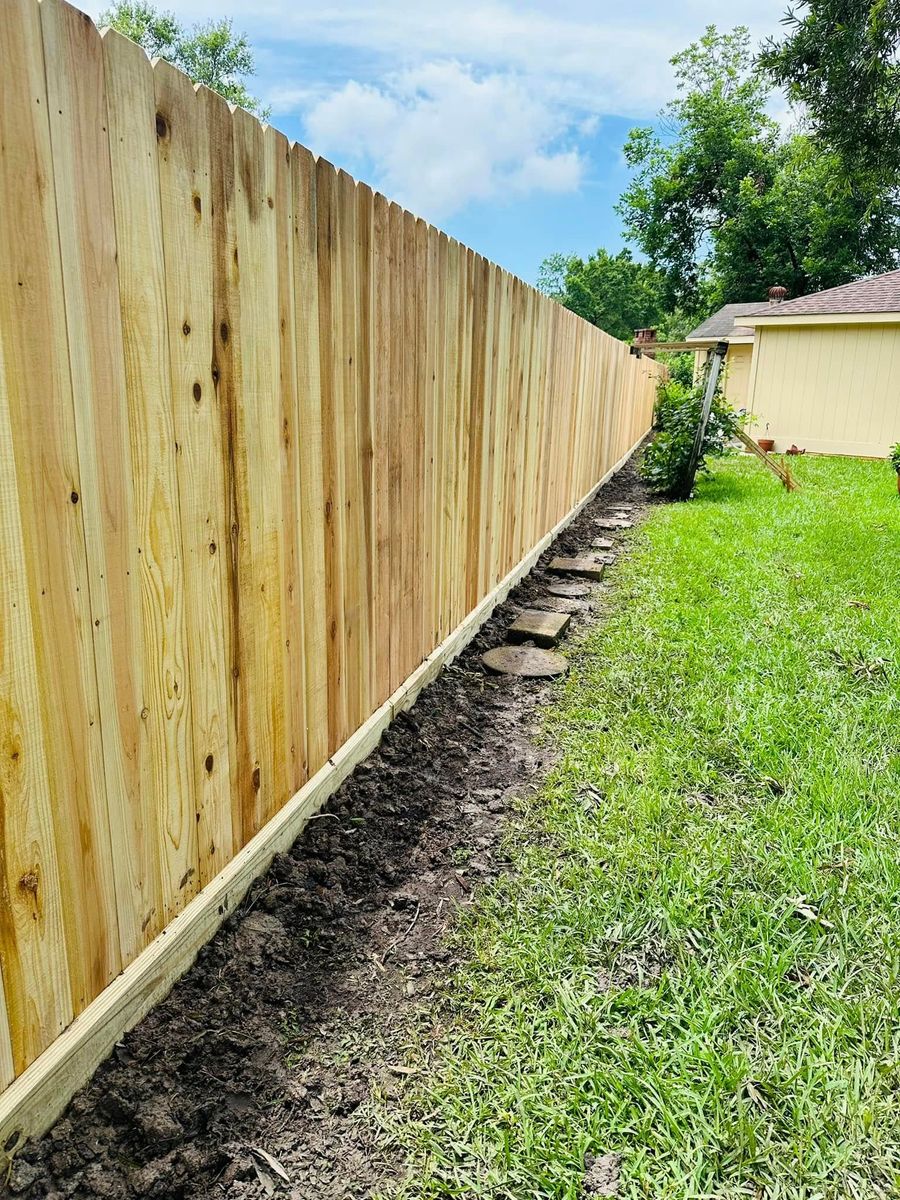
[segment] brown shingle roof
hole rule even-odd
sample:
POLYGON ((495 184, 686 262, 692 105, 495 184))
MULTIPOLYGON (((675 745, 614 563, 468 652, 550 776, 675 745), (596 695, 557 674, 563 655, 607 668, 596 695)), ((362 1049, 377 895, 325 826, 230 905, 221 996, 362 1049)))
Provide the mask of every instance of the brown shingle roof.
MULTIPOLYGON (((735 328, 735 318, 769 309, 768 303, 754 302, 731 303, 725 305, 688 334, 686 339, 726 337, 732 333, 738 334, 735 328)), ((742 329, 741 334, 752 334, 752 329, 742 329)))
POLYGON ((828 315, 900 312, 900 269, 866 278, 844 285, 797 298, 772 307, 764 314, 779 317, 814 315, 828 315))

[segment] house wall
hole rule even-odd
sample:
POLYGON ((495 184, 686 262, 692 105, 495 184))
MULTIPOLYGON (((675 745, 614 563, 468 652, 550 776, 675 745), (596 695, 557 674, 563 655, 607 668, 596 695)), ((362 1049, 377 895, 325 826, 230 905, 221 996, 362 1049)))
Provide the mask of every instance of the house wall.
POLYGON ((724 395, 729 404, 736 409, 748 407, 749 386, 753 351, 753 344, 732 344, 729 348, 726 358, 726 374, 724 388, 724 395))
POLYGON ((886 456, 889 446, 900 438, 900 326, 876 323, 848 325, 757 326, 749 406, 757 418, 753 428, 754 436, 774 438, 776 451, 785 451, 792 443, 811 452, 879 457, 886 456))
MULTIPOLYGON (((749 387, 753 349, 753 344, 731 344, 726 357, 725 366, 724 395, 730 404, 737 409, 748 406, 749 387)), ((704 350, 695 352, 694 359, 694 373, 693 378, 695 384, 702 378, 708 351, 704 350)))

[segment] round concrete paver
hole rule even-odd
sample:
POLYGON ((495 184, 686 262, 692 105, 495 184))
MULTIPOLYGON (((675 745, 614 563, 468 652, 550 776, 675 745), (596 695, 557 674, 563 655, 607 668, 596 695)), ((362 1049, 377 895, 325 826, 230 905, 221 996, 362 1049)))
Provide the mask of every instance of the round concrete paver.
POLYGON ((573 598, 584 597, 589 595, 591 590, 590 586, 586 584, 573 582, 560 582, 547 585, 547 590, 551 595, 573 598))
POLYGON ((568 663, 564 657, 552 651, 528 646, 501 646, 488 651, 482 657, 482 661, 487 668, 496 673, 533 678, 551 678, 565 674, 568 669, 568 663))

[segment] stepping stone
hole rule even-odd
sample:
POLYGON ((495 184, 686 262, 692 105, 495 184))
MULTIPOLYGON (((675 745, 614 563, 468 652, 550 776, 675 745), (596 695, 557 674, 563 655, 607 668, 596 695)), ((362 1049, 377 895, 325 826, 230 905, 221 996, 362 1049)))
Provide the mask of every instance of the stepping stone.
POLYGON ((591 593, 591 587, 587 584, 575 582, 559 581, 551 584, 547 586, 547 591, 554 596, 575 598, 589 596, 591 593))
POLYGON ((601 550, 613 550, 616 544, 613 540, 606 538, 599 538, 592 543, 593 548, 601 550))
POLYGON ((549 565, 548 570, 555 574, 571 574, 597 581, 601 580, 604 572, 604 564, 587 557, 570 558, 558 557, 553 559, 549 565))
POLYGON ((577 613, 585 610, 587 606, 584 601, 563 596, 549 595, 533 601, 535 608, 562 613, 577 613))
MULTIPOLYGON (((593 553, 591 557, 595 561, 607 565, 613 565, 617 559, 617 555, 614 553, 608 553, 601 552, 597 553, 593 553)), ((597 543, 592 544, 592 549, 597 549, 597 543)))
POLYGON ((606 530, 614 530, 632 528, 632 521, 626 517, 621 517, 611 516, 613 517, 599 518, 595 522, 599 528, 606 530))
POLYGON ((530 609, 523 612, 509 628, 507 636, 509 641, 514 642, 532 641, 539 646, 547 648, 554 646, 566 631, 571 621, 571 616, 563 613, 530 609))
POLYGON ((563 675, 568 671, 568 663, 562 655, 553 651, 527 646, 501 646, 486 652, 482 657, 482 662, 491 672, 530 678, 551 678, 563 675))

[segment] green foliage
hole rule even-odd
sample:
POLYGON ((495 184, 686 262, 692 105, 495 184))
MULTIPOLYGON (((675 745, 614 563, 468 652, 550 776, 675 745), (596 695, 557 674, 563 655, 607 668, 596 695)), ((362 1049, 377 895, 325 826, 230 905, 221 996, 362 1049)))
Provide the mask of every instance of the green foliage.
POLYGON ((900 441, 892 446, 889 452, 888 460, 899 476, 900 474, 900 441))
POLYGON ((794 102, 803 106, 810 128, 823 143, 838 153, 850 177, 860 172, 896 187, 900 174, 900 60, 897 53, 900 40, 900 7, 895 0, 801 0, 796 10, 790 10, 784 20, 788 35, 782 40, 768 39, 763 48, 759 64, 794 102))
POLYGON ((647 264, 635 261, 627 249, 614 255, 600 248, 585 261, 577 256, 551 255, 542 263, 538 277, 539 288, 591 323, 620 339, 630 341, 636 328, 657 326, 663 317, 662 275, 647 264))
POLYGON ((225 18, 199 23, 188 29, 181 25, 172 13, 159 10, 145 0, 117 0, 116 5, 100 14, 100 25, 111 27, 141 45, 150 56, 164 59, 182 70, 193 80, 217 92, 230 102, 265 119, 271 111, 249 93, 242 79, 254 73, 254 57, 246 36, 234 33, 231 20, 225 18))
POLYGON ((695 354, 689 351, 686 352, 662 356, 669 371, 670 380, 678 383, 686 388, 692 388, 694 380, 695 354))
MULTIPOLYGON (((697 429, 701 421, 705 387, 703 381, 691 387, 675 378, 662 383, 658 390, 655 418, 656 436, 643 452, 639 468, 641 476, 653 492, 670 496, 682 496, 697 429)), ((739 426, 739 416, 717 391, 714 397, 698 464, 698 472, 708 473, 707 458, 726 454, 739 426)))
POLYGON ((897 196, 867 179, 848 179, 834 152, 807 135, 783 133, 767 113, 772 84, 754 63, 746 27, 723 34, 710 25, 702 38, 673 59, 678 94, 663 112, 663 136, 646 127, 632 130, 624 151, 635 176, 618 204, 627 234, 665 278, 664 304, 708 311, 730 301, 764 300, 768 286, 782 283, 794 296, 840 284, 863 274, 889 269, 895 265, 898 230, 897 196))

